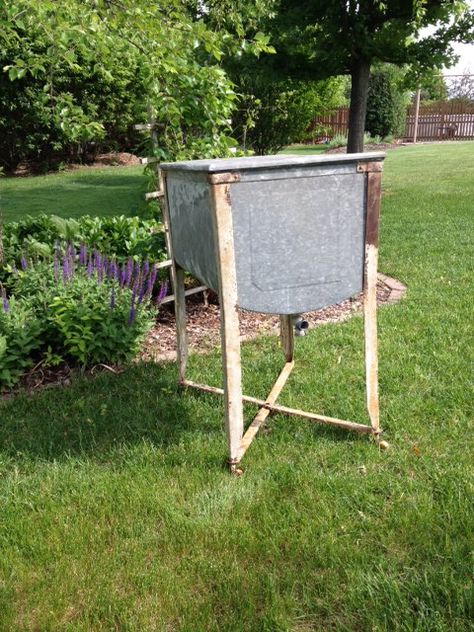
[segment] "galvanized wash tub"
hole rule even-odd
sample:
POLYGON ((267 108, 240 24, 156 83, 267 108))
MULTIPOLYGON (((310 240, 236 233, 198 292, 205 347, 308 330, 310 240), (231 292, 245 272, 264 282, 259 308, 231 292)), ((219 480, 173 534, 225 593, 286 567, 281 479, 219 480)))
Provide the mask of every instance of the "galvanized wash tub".
POLYGON ((229 184, 228 194, 232 212, 232 231, 236 270, 238 305, 242 308, 263 313, 294 314, 310 311, 341 301, 363 289, 367 189, 366 164, 382 163, 385 154, 378 153, 314 156, 275 156, 165 163, 160 166, 165 174, 173 254, 177 263, 215 291, 219 290, 215 229, 214 206, 211 197, 211 187, 223 176, 229 184))

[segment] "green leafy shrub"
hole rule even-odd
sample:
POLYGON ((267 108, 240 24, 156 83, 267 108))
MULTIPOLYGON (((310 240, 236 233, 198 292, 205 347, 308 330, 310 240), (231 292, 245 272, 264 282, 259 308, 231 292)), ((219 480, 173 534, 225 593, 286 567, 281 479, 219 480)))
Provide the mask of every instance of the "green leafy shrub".
POLYGON ((345 147, 347 144, 347 135, 342 134, 338 133, 333 136, 328 143, 328 147, 332 149, 333 148, 345 147))
POLYGON ((239 109, 233 114, 233 122, 236 136, 244 149, 249 149, 260 155, 277 152, 288 144, 306 140, 308 125, 318 114, 340 105, 344 100, 343 90, 344 84, 343 79, 338 77, 319 81, 305 81, 283 77, 269 68, 247 58, 242 64, 235 64, 230 70, 231 77, 236 84, 240 97, 239 109))
POLYGON ((55 166, 59 161, 78 161, 99 151, 118 148, 129 149, 138 145, 138 133, 133 131, 133 124, 143 119, 143 109, 139 108, 143 92, 142 74, 135 50, 109 32, 105 24, 96 18, 91 7, 68 0, 59 5, 46 2, 14 0, 8 3, 0 3, 0 15, 3 33, 0 46, 0 115, 0 164, 8 171, 14 170, 18 163, 25 160, 40 164, 45 169, 55 166))
POLYGON ((160 157, 170 159, 225 156, 236 143, 231 136, 230 118, 237 98, 232 85, 219 63, 224 55, 233 55, 244 49, 253 53, 272 50, 265 35, 255 31, 254 12, 263 13, 262 8, 250 11, 226 10, 226 17, 233 13, 239 25, 236 33, 232 25, 229 31, 221 20, 209 25, 210 13, 216 12, 216 7, 192 7, 193 2, 171 1, 85 2, 81 0, 46 1, 42 0, 1 0, 0 5, 0 164, 8 173, 25 160, 42 169, 47 169, 62 163, 86 160, 98 152, 111 149, 128 150, 149 144, 149 134, 134 130, 133 123, 143 123, 150 115, 160 124, 157 130, 160 157))
MULTIPOLYGON (((338 133, 327 143, 328 147, 332 149, 334 148, 345 147, 347 144, 347 135, 342 134, 338 133)), ((373 144, 377 145, 383 142, 389 142, 391 141, 386 141, 377 135, 373 136, 369 133, 364 133, 364 145, 373 144)))
POLYGON ((0 387, 5 386, 9 387, 13 386, 34 362, 34 354, 42 345, 43 324, 25 300, 7 299, 4 293, 0 310, 0 387))
POLYGON ((47 309, 47 317, 50 330, 55 339, 53 350, 61 351, 64 357, 83 367, 90 366, 100 363, 121 363, 131 360, 136 353, 140 342, 153 323, 151 312, 149 308, 138 304, 138 296, 130 288, 120 288, 116 282, 99 284, 93 279, 78 275, 73 282, 58 286, 56 294, 49 302, 47 309))
MULTIPOLYGON (((136 262, 130 257, 120 265, 115 258, 106 257, 96 250, 90 251, 83 245, 77 252, 71 244, 62 250, 56 248, 52 262, 26 263, 25 268, 14 271, 11 276, 11 295, 8 299, 2 288, 0 335, 0 387, 11 387, 32 363, 32 354, 46 362, 65 362, 84 368, 100 363, 125 363, 136 355, 141 339, 152 325, 155 308, 151 305, 157 278, 157 266, 147 261, 136 262)), ((159 302, 167 288, 163 285, 157 298, 159 302)))
POLYGON ((126 258, 132 256, 138 259, 148 258, 153 261, 160 261, 167 258, 162 224, 154 220, 147 220, 136 217, 127 217, 122 215, 111 217, 97 217, 83 216, 78 220, 80 233, 82 237, 81 241, 90 247, 94 247, 107 255, 114 255, 119 259, 126 258))
POLYGON ((407 93, 403 86, 403 71, 389 64, 373 69, 370 77, 369 84, 365 129, 373 136, 385 137, 389 135, 400 136, 403 132, 406 115, 406 107, 409 101, 407 93))
POLYGON ((117 261, 123 261, 131 256, 138 261, 147 258, 150 262, 163 260, 167 258, 164 236, 161 224, 155 220, 145 220, 138 217, 115 216, 103 218, 99 217, 83 216, 77 220, 61 218, 53 215, 42 214, 35 217, 28 216, 20 221, 6 224, 3 228, 3 267, 0 261, 0 279, 6 286, 10 284, 9 278, 16 268, 21 268, 23 259, 37 261, 52 260, 55 244, 66 243, 78 248, 83 244, 90 250, 95 248, 105 255, 115 257, 117 261))

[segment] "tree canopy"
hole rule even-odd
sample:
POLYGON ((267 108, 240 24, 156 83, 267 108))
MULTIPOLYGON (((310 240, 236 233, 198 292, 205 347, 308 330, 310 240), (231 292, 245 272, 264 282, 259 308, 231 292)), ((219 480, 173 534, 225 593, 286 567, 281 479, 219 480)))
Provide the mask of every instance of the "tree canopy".
POLYGON ((0 165, 12 170, 18 161, 26 158, 47 160, 48 156, 66 151, 80 154, 111 137, 118 139, 133 136, 133 123, 141 122, 150 114, 161 124, 159 130, 162 157, 173 159, 225 155, 234 142, 231 136, 230 118, 235 100, 233 86, 220 66, 223 55, 236 55, 241 49, 257 54, 261 51, 271 51, 267 37, 253 27, 258 8, 248 8, 245 21, 241 15, 231 31, 222 26, 215 29, 189 0, 64 0, 0 0, 0 63, 3 71, 0 75, 0 165), (251 37, 246 37, 247 22, 251 37))
POLYGON ((276 5, 276 16, 271 24, 274 40, 278 53, 276 61, 281 72, 297 76, 316 78, 344 74, 350 74, 352 83, 349 124, 348 151, 362 151, 363 137, 370 67, 375 62, 387 62, 397 65, 408 64, 415 74, 430 68, 438 68, 449 63, 454 58, 453 41, 474 41, 474 11, 469 10, 467 3, 460 0, 347 0, 303 0, 296 5, 290 0, 279 0, 276 5), (423 30, 427 26, 433 27, 431 31, 423 30))

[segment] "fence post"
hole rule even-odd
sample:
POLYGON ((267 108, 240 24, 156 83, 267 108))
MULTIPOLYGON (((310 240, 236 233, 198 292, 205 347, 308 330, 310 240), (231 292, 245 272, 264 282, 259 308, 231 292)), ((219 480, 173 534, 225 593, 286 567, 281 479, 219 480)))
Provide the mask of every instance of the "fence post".
POLYGON ((417 143, 418 126, 419 116, 420 98, 421 92, 420 88, 418 88, 416 94, 415 111, 414 124, 413 139, 413 143, 417 143))

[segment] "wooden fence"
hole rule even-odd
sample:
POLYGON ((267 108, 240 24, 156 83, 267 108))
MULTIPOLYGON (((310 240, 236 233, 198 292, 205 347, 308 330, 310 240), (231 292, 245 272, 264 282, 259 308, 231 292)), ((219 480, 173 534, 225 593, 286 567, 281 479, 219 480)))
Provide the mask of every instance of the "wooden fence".
MULTIPOLYGON (((420 105, 418 121, 417 140, 422 141, 449 140, 474 140, 474 104, 450 101, 446 102, 439 102, 428 105, 420 105)), ((313 120, 307 132, 311 142, 319 142, 332 138, 337 134, 347 135, 348 125, 348 108, 341 108, 329 114, 318 117, 313 120)), ((415 105, 410 105, 407 109, 407 115, 404 133, 401 137, 402 140, 409 141, 413 139, 415 126, 415 105)))
MULTIPOLYGON (((469 104, 452 101, 450 102, 440 102, 429 105, 420 105, 419 112, 417 134, 417 139, 421 141, 438 140, 474 140, 474 104, 469 104)), ((413 138, 415 127, 415 106, 411 105, 407 110, 407 114, 404 134, 403 139, 408 141, 413 138)))
POLYGON ((332 138, 338 134, 347 135, 349 115, 349 108, 341 107, 334 111, 323 115, 314 119, 311 123, 308 129, 308 137, 311 142, 318 142, 332 138))

